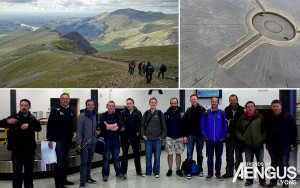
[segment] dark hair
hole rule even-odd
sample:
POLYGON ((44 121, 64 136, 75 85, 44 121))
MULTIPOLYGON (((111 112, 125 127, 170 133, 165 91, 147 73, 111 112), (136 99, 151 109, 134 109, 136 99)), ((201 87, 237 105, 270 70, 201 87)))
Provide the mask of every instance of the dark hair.
POLYGON ((126 101, 131 100, 134 105, 134 100, 131 98, 127 98, 126 101))
POLYGON ((28 106, 31 107, 31 102, 27 99, 21 99, 20 102, 21 105, 21 102, 26 102, 30 105, 28 106))
POLYGON ((236 97, 237 101, 238 99, 238 98, 236 94, 232 94, 228 97, 230 98, 231 97, 236 97))
POLYGON ((171 100, 176 100, 178 104, 178 99, 176 97, 172 97, 170 100, 171 103, 171 100))
POLYGON ((150 103, 151 100, 155 100, 157 103, 157 99, 154 97, 153 97, 149 99, 149 105, 150 103))
POLYGON ((271 105, 275 104, 279 104, 282 105, 282 102, 280 100, 276 99, 272 101, 271 104, 271 105))
POLYGON ((211 100, 214 98, 216 98, 218 101, 219 104, 219 98, 217 97, 212 97, 211 100))
POLYGON ((86 107, 87 105, 87 103, 90 102, 95 102, 91 99, 87 99, 85 103, 86 107))
POLYGON ((252 101, 248 101, 245 105, 245 109, 249 103, 252 103, 254 106, 255 108, 255 103, 252 101))
POLYGON ((193 95, 190 95, 190 98, 194 96, 198 97, 197 98, 199 97, 195 94, 191 94, 193 95))
POLYGON ((70 97, 71 96, 67 93, 63 93, 60 95, 60 99, 63 95, 67 95, 69 99, 70 97))

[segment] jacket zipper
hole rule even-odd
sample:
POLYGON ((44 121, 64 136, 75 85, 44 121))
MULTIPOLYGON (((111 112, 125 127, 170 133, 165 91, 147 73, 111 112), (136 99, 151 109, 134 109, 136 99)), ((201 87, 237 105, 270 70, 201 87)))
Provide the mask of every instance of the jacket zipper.
POLYGON ((214 119, 214 142, 216 142, 215 133, 215 125, 216 117, 216 113, 217 112, 213 113, 214 119))

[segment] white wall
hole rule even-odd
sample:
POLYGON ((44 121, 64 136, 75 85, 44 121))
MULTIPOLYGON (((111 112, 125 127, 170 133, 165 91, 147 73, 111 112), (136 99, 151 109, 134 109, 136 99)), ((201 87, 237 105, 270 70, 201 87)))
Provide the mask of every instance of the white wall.
POLYGON ((0 119, 2 119, 9 116, 10 114, 10 90, 8 89, 0 89, 0 119))

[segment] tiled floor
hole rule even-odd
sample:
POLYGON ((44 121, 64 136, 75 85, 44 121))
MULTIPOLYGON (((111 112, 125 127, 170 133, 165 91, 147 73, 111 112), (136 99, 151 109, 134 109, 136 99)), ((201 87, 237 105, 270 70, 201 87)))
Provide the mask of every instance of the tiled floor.
MULTIPOLYGON (((119 188, 130 188, 134 187, 153 188, 181 188, 189 186, 190 187, 199 187, 203 188, 210 187, 225 188, 223 187, 237 188, 244 187, 244 182, 238 180, 234 184, 231 179, 227 179, 223 181, 219 181, 214 178, 209 182, 204 179, 207 173, 207 158, 205 157, 203 162, 204 170, 204 177, 195 176, 190 180, 188 180, 184 177, 179 177, 173 172, 173 176, 169 177, 165 175, 168 169, 167 160, 167 155, 165 151, 162 151, 161 160, 161 169, 160 178, 156 178, 153 176, 142 177, 136 176, 134 166, 133 160, 129 160, 129 167, 126 181, 117 179, 114 173, 113 165, 110 165, 110 176, 108 182, 103 182, 101 172, 102 168, 100 167, 92 169, 92 176, 97 182, 97 184, 87 184, 86 187, 89 188, 103 187, 104 188, 108 187, 119 188)), ((40 179, 34 180, 34 184, 35 188, 55 188, 53 178, 48 178, 46 179, 40 179)), ((70 188, 75 188, 79 187, 79 173, 75 173, 68 176, 68 180, 75 182, 75 185, 66 187, 70 188)), ((0 188, 7 187, 11 187, 11 181, 6 181, 0 180, 0 188)), ((225 159, 225 148, 224 146, 222 165, 222 174, 225 173, 226 160, 225 159)), ((143 171, 145 168, 145 158, 143 155, 141 159, 143 171)), ((265 162, 269 162, 270 160, 268 153, 265 150, 265 162)), ((249 187, 253 188, 260 187, 257 179, 252 186, 249 187)), ((186 149, 183 154, 182 159, 186 159, 186 149)), ((300 181, 298 185, 289 187, 300 187, 300 181)), ((173 171, 175 171, 175 167, 173 164, 173 171)), ((205 156, 205 154, 205 147, 203 150, 205 156)), ((279 185, 276 187, 280 187, 279 185)))

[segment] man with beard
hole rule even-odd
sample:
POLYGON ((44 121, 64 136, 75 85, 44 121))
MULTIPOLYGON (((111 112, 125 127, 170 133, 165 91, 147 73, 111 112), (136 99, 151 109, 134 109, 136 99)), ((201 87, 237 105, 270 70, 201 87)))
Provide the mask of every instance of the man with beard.
POLYGON ((41 132, 41 125, 34 116, 30 113, 31 103, 28 99, 22 99, 19 104, 20 110, 17 114, 11 116, 5 119, 1 120, 0 127, 9 128, 8 133, 8 150, 12 150, 13 175, 13 179, 12 188, 22 188, 22 183, 24 179, 24 186, 27 188, 33 188, 33 175, 35 155, 36 144, 35 137, 35 132, 41 132), (24 165, 24 175, 21 173, 24 165))
POLYGON ((170 106, 168 110, 164 113, 165 118, 167 127, 166 142, 166 149, 168 153, 168 163, 169 169, 166 175, 167 176, 171 176, 172 174, 173 154, 176 153, 176 174, 181 177, 183 176, 183 175, 180 169, 181 159, 181 155, 184 151, 183 132, 182 117, 184 112, 182 110, 178 105, 178 99, 174 97, 170 99, 170 106))
MULTIPOLYGON (((243 160, 242 153, 243 151, 239 149, 238 145, 238 141, 236 137, 236 125, 238 120, 244 113, 244 108, 238 104, 238 97, 234 94, 233 94, 229 96, 229 106, 226 107, 225 110, 226 117, 228 121, 228 130, 226 138, 226 161, 227 163, 226 168, 226 172, 222 177, 226 179, 227 178, 233 177, 233 170, 238 168, 240 164, 243 160), (234 152, 235 154, 235 160, 234 157, 234 152)), ((243 180, 239 177, 238 178, 239 180, 243 180)))
POLYGON ((128 153, 129 145, 131 145, 133 150, 134 160, 135 165, 136 173, 138 176, 145 177, 144 173, 142 173, 139 149, 140 147, 140 131, 142 115, 140 111, 134 106, 134 101, 131 97, 126 100, 126 105, 127 105, 121 114, 122 123, 123 125, 121 131, 121 143, 123 154, 121 160, 121 166, 124 176, 126 176, 128 167, 128 153))

